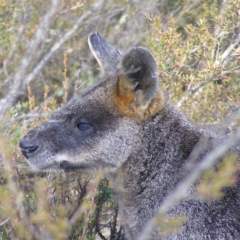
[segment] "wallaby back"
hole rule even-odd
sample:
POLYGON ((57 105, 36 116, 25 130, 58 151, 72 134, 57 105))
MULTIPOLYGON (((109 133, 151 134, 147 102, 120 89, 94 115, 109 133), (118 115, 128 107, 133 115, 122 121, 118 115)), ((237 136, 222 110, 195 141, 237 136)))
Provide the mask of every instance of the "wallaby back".
MULTIPOLYGON (((141 233, 169 193, 175 188, 185 175, 192 171, 214 146, 224 140, 214 133, 194 126, 181 112, 166 101, 159 86, 156 63, 154 57, 147 49, 140 47, 135 47, 122 56, 118 50, 103 39, 97 32, 89 36, 89 46, 106 76, 106 79, 75 97, 51 119, 27 134, 20 142, 20 146, 24 155, 32 168, 37 170, 48 169, 54 169, 58 171, 69 171, 73 170, 83 172, 104 169, 108 170, 115 190, 119 206, 122 224, 127 239, 137 240, 141 233), (198 159, 189 166, 189 158, 196 147, 200 153, 198 159)), ((187 221, 176 231, 167 236, 162 235, 161 227, 153 232, 149 239, 240 239, 240 202, 239 179, 235 185, 224 190, 225 195, 220 199, 208 202, 201 199, 198 194, 194 183, 185 199, 174 206, 167 217, 185 215, 187 221)))

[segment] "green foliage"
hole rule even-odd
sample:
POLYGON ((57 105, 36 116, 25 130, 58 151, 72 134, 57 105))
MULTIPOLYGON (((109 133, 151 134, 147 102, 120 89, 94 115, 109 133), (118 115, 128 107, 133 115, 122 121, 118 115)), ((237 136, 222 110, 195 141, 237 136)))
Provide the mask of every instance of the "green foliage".
POLYGON ((238 154, 232 154, 232 155, 225 157, 221 163, 217 166, 216 170, 209 170, 205 172, 202 178, 202 180, 198 187, 198 191, 201 196, 202 197, 208 200, 216 199, 222 197, 224 194, 223 188, 230 186, 233 186, 234 184, 237 180, 237 173, 239 170, 239 163, 236 162, 238 158, 238 154))
MULTIPOLYGON (((130 1, 106 1, 97 12, 91 15, 87 20, 61 48, 22 93, 17 102, 8 112, 1 126, 0 140, 0 239, 98 239, 123 240, 122 230, 119 225, 118 210, 108 180, 99 176, 84 176, 77 174, 31 173, 23 159, 18 147, 19 139, 31 129, 50 117, 58 107, 74 94, 80 92, 85 86, 94 82, 99 71, 87 46, 87 34, 97 30, 110 41, 125 50, 135 45, 143 45, 150 47, 156 58, 161 79, 161 86, 168 94, 171 101, 183 109, 195 121, 199 123, 219 122, 236 108, 240 102, 239 31, 239 0, 221 1, 204 0, 200 1, 135 1, 135 4, 130 1)), ((4 97, 6 92, 11 89, 14 73, 18 70, 24 54, 49 7, 51 1, 22 1, 0 0, 0 97, 4 97)), ((59 7, 59 11, 46 33, 40 46, 35 53, 27 72, 28 75, 56 42, 72 27, 79 17, 90 9, 97 1, 71 1, 62 1, 59 7)), ((214 199, 223 195, 222 188, 233 184, 235 180, 234 175, 238 168, 234 167, 236 156, 230 155, 213 171, 208 171, 203 177, 203 182, 199 187, 199 194, 205 199, 214 199)), ((162 232, 167 235, 184 223, 184 217, 177 219, 160 217, 156 220, 162 232)), ((239 124, 238 118, 231 126, 239 124)))
POLYGON ((225 2, 216 6, 215 2, 207 1, 201 7, 201 15, 194 14, 199 18, 194 21, 190 22, 183 26, 181 24, 182 14, 170 16, 167 24, 163 24, 164 16, 148 17, 152 22, 153 29, 149 44, 157 59, 162 82, 162 87, 169 92, 171 100, 183 109, 191 118, 197 122, 216 122, 220 120, 234 109, 240 101, 240 91, 239 78, 240 72, 238 56, 239 56, 239 37, 236 31, 237 27, 239 28, 239 12, 235 10, 239 8, 239 1, 231 1, 225 2), (205 16, 211 16, 210 18, 205 16))
POLYGON ((178 231, 180 226, 184 224, 186 219, 185 218, 184 216, 172 217, 167 217, 163 215, 158 215, 160 216, 157 216, 155 225, 159 226, 160 228, 161 233, 165 236, 169 236, 170 234, 175 233, 178 231))

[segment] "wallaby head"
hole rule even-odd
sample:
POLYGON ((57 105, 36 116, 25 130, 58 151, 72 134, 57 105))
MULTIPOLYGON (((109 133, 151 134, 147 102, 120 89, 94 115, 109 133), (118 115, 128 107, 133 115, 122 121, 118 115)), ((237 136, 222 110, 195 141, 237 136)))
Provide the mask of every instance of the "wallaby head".
POLYGON ((164 101, 162 93, 158 88, 158 80, 156 70, 156 64, 152 55, 147 49, 139 47, 134 48, 124 55, 120 55, 119 51, 107 42, 97 33, 89 35, 89 44, 90 48, 106 75, 106 79, 86 91, 80 95, 76 96, 59 111, 54 117, 31 131, 21 140, 20 145, 22 152, 33 169, 39 170, 44 169, 67 170, 92 170, 102 168, 117 168, 126 160, 133 150, 142 141, 139 137, 139 130, 141 123, 155 114, 163 107, 164 101))

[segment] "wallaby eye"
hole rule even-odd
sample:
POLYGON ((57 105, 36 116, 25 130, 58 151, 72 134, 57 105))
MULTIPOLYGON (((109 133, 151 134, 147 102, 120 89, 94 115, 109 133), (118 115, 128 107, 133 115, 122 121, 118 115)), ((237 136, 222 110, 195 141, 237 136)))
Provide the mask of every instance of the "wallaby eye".
POLYGON ((86 123, 79 123, 78 125, 77 123, 77 128, 81 131, 85 131, 89 130, 92 126, 90 124, 86 123))

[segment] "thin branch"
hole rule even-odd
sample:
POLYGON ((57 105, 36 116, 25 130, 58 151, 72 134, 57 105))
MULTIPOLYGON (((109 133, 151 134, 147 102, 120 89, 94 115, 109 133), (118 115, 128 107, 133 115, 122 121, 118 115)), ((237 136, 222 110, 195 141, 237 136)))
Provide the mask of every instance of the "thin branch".
POLYGON ((201 82, 197 84, 191 88, 187 90, 187 91, 182 98, 178 101, 177 106, 177 107, 181 107, 184 101, 190 96, 192 96, 198 93, 199 93, 200 90, 209 83, 212 82, 217 81, 220 79, 205 78, 207 79, 203 82, 201 82))
POLYGON ((0 223, 0 227, 5 225, 10 219, 11 218, 8 218, 4 220, 4 221, 0 223))
POLYGON ((195 170, 183 179, 174 190, 169 194, 160 207, 154 217, 147 225, 140 236, 138 240, 148 240, 152 232, 156 226, 156 220, 159 215, 163 215, 167 213, 174 205, 185 197, 188 191, 197 179, 199 179, 204 172, 214 166, 219 160, 222 157, 226 154, 228 150, 234 146, 240 139, 240 130, 239 128, 235 135, 230 137, 211 151, 200 163, 195 170))
POLYGON ((239 33, 232 43, 228 46, 228 47, 224 52, 221 57, 221 62, 224 63, 226 58, 228 57, 235 48, 240 42, 240 33, 239 33))
POLYGON ((107 238, 105 238, 105 237, 101 232, 99 228, 96 229, 97 233, 102 240, 107 240, 107 238))
POLYGON ((224 128, 227 129, 230 125, 231 127, 232 123, 236 120, 236 118, 240 116, 240 106, 237 106, 233 109, 232 109, 230 113, 226 116, 224 120, 221 124, 221 128, 224 129, 224 128))
MULTIPOLYGON (((7 218, 4 220, 5 221, 0 222, 0 227, 3 226, 10 220, 15 213, 13 214, 12 215, 12 216, 7 218)), ((0 206, 0 208, 5 209, 4 207, 0 206)))

